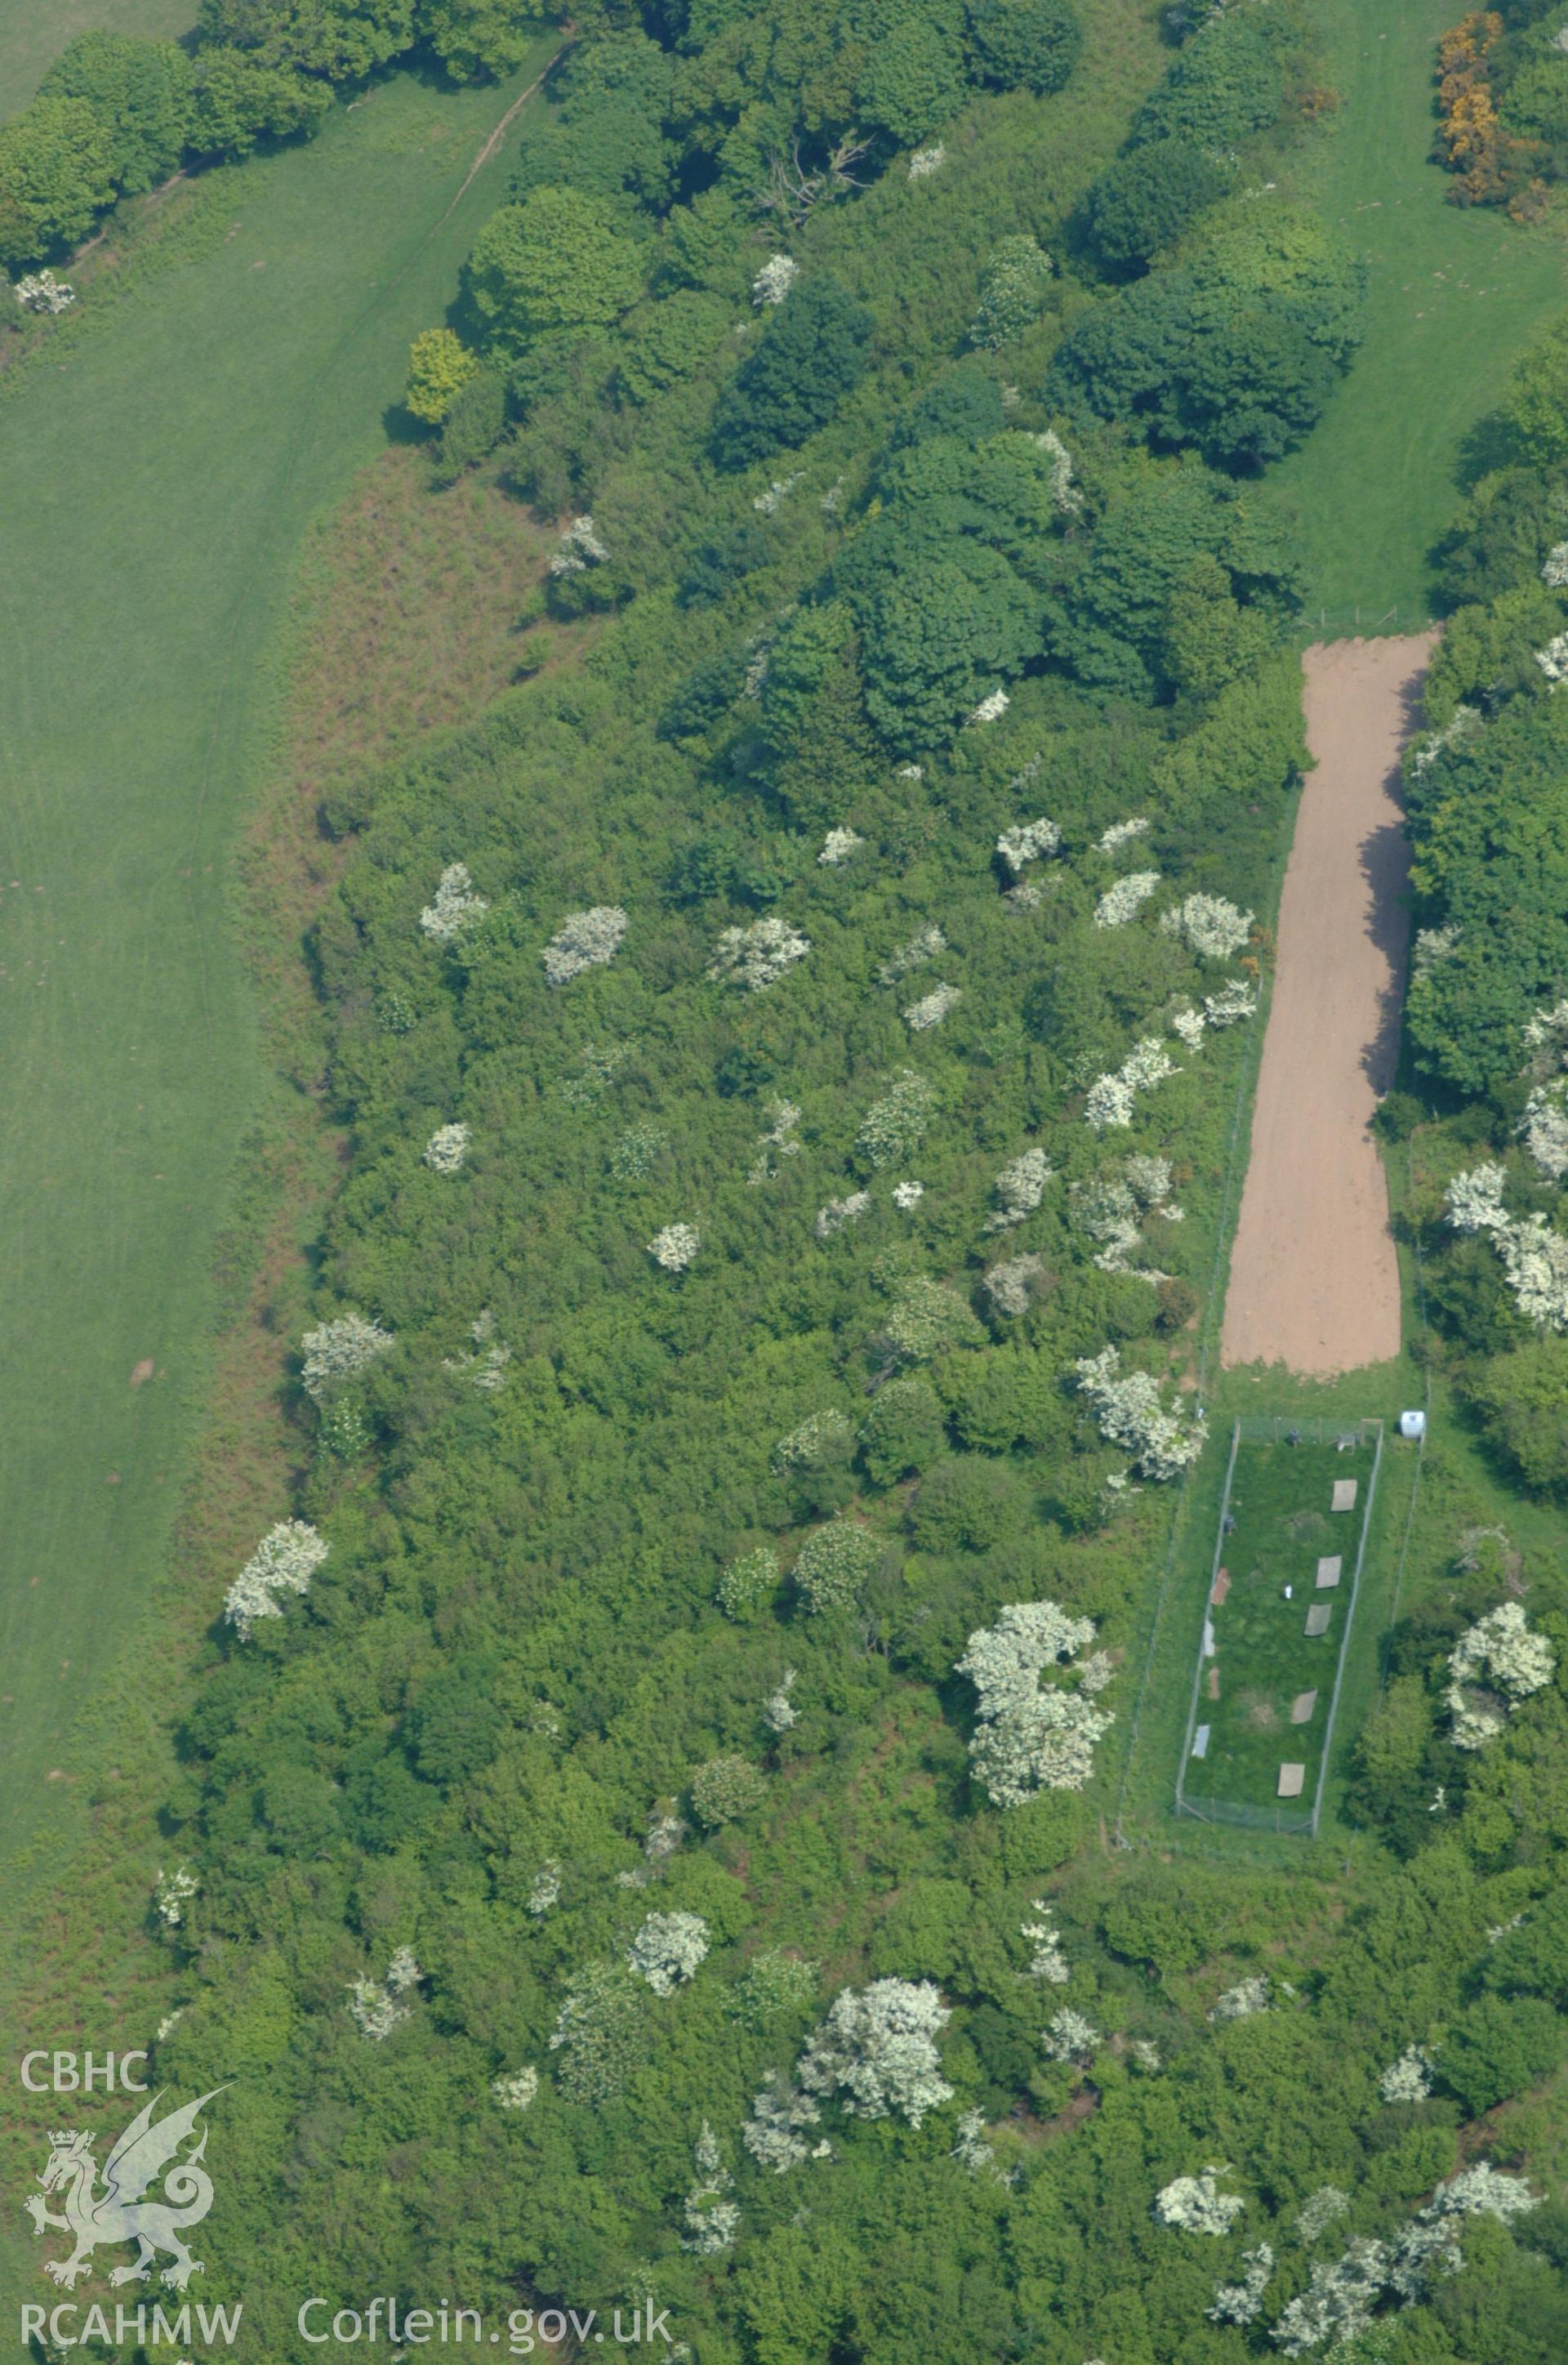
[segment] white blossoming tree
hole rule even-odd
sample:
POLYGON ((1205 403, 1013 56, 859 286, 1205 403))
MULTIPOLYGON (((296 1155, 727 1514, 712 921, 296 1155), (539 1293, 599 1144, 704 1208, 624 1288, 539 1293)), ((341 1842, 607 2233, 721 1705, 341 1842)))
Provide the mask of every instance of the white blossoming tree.
POLYGON ((1101 2033, 1085 2015, 1069 2007, 1065 2007, 1054 2014, 1042 2035, 1041 2044, 1047 2057, 1066 2067, 1088 2068, 1103 2041, 1101 2033))
POLYGON ((527 1912, 535 1920, 543 1920, 559 1901, 562 1883, 562 1867, 558 1861, 552 1858, 545 1861, 535 1873, 525 1901, 527 1912))
POLYGON ((12 294, 23 309, 47 317, 58 317, 76 301, 75 292, 71 284, 58 280, 52 269, 46 268, 37 274, 26 275, 13 286, 12 294))
POLYGON ((742 2138, 746 2149, 758 2165, 779 2175, 814 2157, 825 2157, 830 2147, 824 2141, 811 2142, 810 2134, 821 2125, 821 2109, 810 2094, 802 2094, 792 2082, 776 2079, 754 2097, 751 2116, 743 2127, 742 2138))
POLYGON ((1318 2240, 1326 2230, 1347 2212, 1350 2206, 1349 2195, 1333 2185, 1325 2185, 1316 2189, 1302 2205, 1295 2221, 1297 2233, 1304 2243, 1310 2244, 1318 2240))
POLYGON ((1258 2015, 1271 2008, 1271 1982, 1266 1975, 1255 1975, 1244 1979, 1220 1995, 1206 2016, 1211 2023, 1220 2024, 1258 2015))
POLYGON ((820 1240, 826 1240, 864 1216, 871 1207, 871 1196, 868 1191, 861 1190, 843 1196, 832 1198, 818 1211, 813 1227, 815 1237, 820 1240))
POLYGON ((1250 2324, 1261 2311, 1265 2291, 1272 2274, 1276 2256, 1271 2246, 1265 2243, 1243 2254, 1244 2277, 1239 2283, 1218 2286, 1213 2303, 1205 2312, 1211 2320, 1220 2323, 1250 2324))
POLYGON ((1060 1986, 1070 1982, 1070 1970, 1050 1906, 1043 1900, 1035 1900, 1031 1909, 1036 1919, 1020 1925, 1020 1933, 1031 1945, 1031 1957, 1025 1976, 1060 1986))
POLYGON ((1446 1188, 1445 1202, 1449 1225, 1462 1236, 1488 1233, 1495 1235, 1506 1229, 1509 1220, 1503 1202, 1507 1179, 1504 1167, 1489 1162, 1456 1174, 1446 1188))
POLYGON ((652 1817, 643 1844, 645 1859, 652 1864, 661 1863, 677 1852, 689 1834, 689 1827, 682 1818, 672 1812, 660 1810, 652 1817))
POLYGON ((558 579, 585 572, 608 561, 610 553, 598 532, 592 514, 582 514, 572 519, 562 533, 548 566, 549 574, 558 579))
POLYGON ((1205 893, 1193 893, 1162 914, 1159 925, 1163 932, 1178 936, 1203 959, 1225 959, 1238 952, 1249 941, 1254 924, 1254 913, 1242 911, 1225 898, 1205 893))
POLYGON ((1462 2269, 1462 2234, 1466 2220, 1485 2215, 1506 2224, 1540 2205, 1523 2180, 1500 2173, 1481 2160, 1439 2187, 1430 2200, 1387 2240, 1362 2237, 1351 2243, 1339 2260, 1313 2265, 1308 2289, 1289 2303, 1273 2327, 1271 2337, 1285 2357, 1294 2359, 1322 2348, 1337 2349, 1357 2340, 1368 2331, 1383 2301, 1406 2307, 1426 2298, 1435 2281, 1462 2269))
POLYGON ((1257 990, 1247 978, 1233 978, 1221 986, 1215 994, 1204 997, 1204 1014, 1208 1026, 1216 1030, 1227 1028, 1255 1014, 1258 1007, 1257 990))
POLYGON ((695 1227, 684 1222, 675 1222, 662 1228, 648 1244, 648 1252, 664 1270, 674 1272, 683 1272, 694 1261, 700 1248, 700 1235, 695 1227))
POLYGON ((1053 1170, 1044 1149, 1033 1145, 1010 1162, 995 1178, 993 1188, 1000 1205, 987 1219, 987 1229, 1007 1228, 1022 1222, 1041 1205, 1047 1184, 1052 1179, 1053 1170))
POLYGON ((777 915, 768 915, 744 925, 730 928, 722 933, 707 976, 715 981, 737 985, 752 992, 761 992, 777 982, 811 951, 809 937, 777 915))
POLYGON ((904 1069, 894 1081, 886 1093, 868 1109, 857 1133, 856 1150, 878 1171, 903 1161, 920 1145, 935 1113, 937 1096, 928 1081, 913 1069, 904 1069))
POLYGON ((1069 449, 1060 435, 1054 429, 1047 429, 1034 439, 1049 462, 1049 488, 1052 504, 1059 515, 1070 518, 1082 515, 1085 497, 1075 483, 1073 464, 1069 449))
POLYGON ((846 1413, 834 1407, 812 1414, 777 1442, 769 1458, 769 1467, 775 1475, 784 1475, 793 1471, 815 1469, 833 1459, 847 1457, 853 1448, 854 1429, 846 1413))
POLYGON ((1004 1606, 995 1626, 973 1631, 955 1671, 969 1676, 977 1690, 977 1729, 969 1745, 972 1770, 995 1806, 1019 1806, 1047 1789, 1081 1789, 1092 1772, 1094 1747, 1114 1718, 1095 1707, 1082 1682, 1084 1656, 1095 1638, 1092 1620, 1071 1618, 1051 1600, 1004 1606))
POLYGON ((476 891, 467 866, 459 861, 446 867, 441 876, 433 900, 420 914, 420 925, 425 934, 438 943, 452 944, 490 909, 487 901, 476 891))
POLYGON ((1149 870, 1127 874, 1116 881, 1100 896, 1093 913, 1094 925, 1103 929, 1119 928, 1131 923, 1160 885, 1160 873, 1149 870))
POLYGON ((941 1024, 962 996, 962 989, 949 983, 941 983, 915 1003, 904 1009, 903 1016, 912 1032, 924 1032, 941 1024))
POLYGON ((1159 1036, 1141 1037, 1119 1070, 1099 1077, 1091 1087, 1086 1097, 1084 1113, 1086 1121, 1095 1132, 1125 1128, 1132 1124, 1137 1094, 1150 1090, 1179 1070, 1159 1036))
POLYGON ((763 1545, 737 1557, 728 1564, 722 1575, 717 1590, 717 1600, 728 1616, 741 1622, 754 1616, 776 1593, 781 1574, 778 1559, 771 1547, 763 1545))
POLYGON ((1005 1319, 1015 1319, 1026 1313, 1034 1295, 1045 1286, 1047 1270, 1041 1257, 1030 1253, 1006 1260, 988 1268, 982 1283, 995 1314, 1005 1319))
POLYGON ((769 256, 756 274, 752 284, 753 303, 758 308, 778 306, 786 299, 799 275, 799 264, 788 254, 777 252, 769 256))
POLYGON ((1418 2102, 1428 2098, 1433 2090, 1434 2060, 1427 2047, 1419 2044, 1412 2044, 1383 2072, 1379 2081, 1379 2090, 1383 2100, 1389 2104, 1418 2102))
POLYGON ((1216 2237, 1227 2234, 1247 2205, 1240 2196, 1220 2192, 1216 2180, 1228 2171, 1224 2166, 1209 2165, 1197 2176, 1181 2176, 1160 2190, 1155 2199, 1154 2213, 1159 2224, 1178 2230, 1216 2237))
POLYGON ((1029 822, 1016 824, 1002 833, 996 841, 996 851, 1014 878, 1020 876, 1027 864, 1048 857, 1060 850, 1061 832, 1054 821, 1042 816, 1029 822))
POLYGON ((470 1140, 470 1127, 465 1123, 452 1123, 440 1127, 430 1138, 423 1152, 423 1162, 439 1175, 450 1175, 460 1171, 465 1161, 470 1140))
POLYGON ((846 1990, 835 1998, 826 2018, 810 2040, 798 2066, 798 2081, 809 2093, 835 2098, 848 2114, 871 2120, 897 2114, 917 2128, 927 2113, 951 2099, 953 2089, 941 2078, 937 2040, 951 2016, 933 1984, 884 1977, 860 1990, 846 1990))
POLYGON ((362 2035, 373 2042, 384 2042, 409 2015, 409 2006, 402 2000, 424 1976, 411 1949, 403 1945, 395 1951, 380 1983, 360 1974, 348 1983, 349 2010, 362 2035))
POLYGON ((820 867, 838 868, 865 843, 864 838, 851 828, 841 825, 829 829, 816 860, 820 867))
POLYGON ((657 1996, 668 1996, 692 1978, 710 1950, 709 1925, 703 1917, 689 1911, 648 1914, 626 1953, 629 1965, 657 1996))
POLYGON ((1121 1372, 1120 1350, 1111 1343, 1095 1357, 1079 1359, 1074 1367, 1080 1387, 1094 1407, 1103 1437, 1133 1453, 1141 1474, 1157 1482, 1175 1478, 1198 1459, 1207 1436, 1206 1422, 1201 1414, 1190 1417, 1162 1404, 1157 1383, 1148 1373, 1121 1372))
POLYGON ((1103 854, 1110 854, 1119 851, 1122 846, 1147 834, 1151 825, 1148 816, 1135 816, 1109 826, 1096 842, 1096 850, 1103 854))
POLYGON ((1412 771, 1417 776, 1470 731, 1479 725, 1483 719, 1478 710, 1467 704, 1457 705, 1447 725, 1427 734, 1415 749, 1409 760, 1412 771))
POLYGON ((685 2232, 680 2246, 698 2257, 714 2257, 733 2246, 740 2223, 740 2207, 729 2197, 734 2180, 724 2168, 712 2128, 706 2119, 702 2124, 694 2156, 696 2176, 684 2202, 685 2232))
POLYGON ((595 906, 567 915, 542 954, 547 982, 554 988, 565 984, 591 969, 608 965, 614 958, 623 939, 629 923, 626 912, 620 906, 595 906))
POLYGON ((225 1597, 224 1616, 242 1641, 249 1640, 258 1621, 282 1616, 279 1594, 305 1595, 314 1574, 328 1557, 330 1547, 313 1525, 295 1519, 274 1524, 232 1584, 225 1597))
POLYGON ((395 1336, 370 1318, 353 1310, 308 1330, 302 1339, 302 1383, 308 1394, 319 1404, 339 1384, 359 1377, 395 1345, 395 1336))
POLYGON ((465 1377, 473 1387, 485 1394, 496 1393, 505 1386, 513 1350, 497 1336, 497 1320, 492 1311, 487 1308, 476 1317, 468 1332, 474 1347, 454 1357, 442 1358, 442 1368, 465 1377))
POLYGON ((795 1582, 811 1610, 818 1614, 854 1607, 880 1558, 882 1547, 873 1531, 842 1517, 819 1529, 807 1538, 797 1556, 793 1571, 795 1582))
POLYGON ((536 2098, 541 2081, 537 2067, 527 2065, 514 2072, 502 2074, 491 2081, 490 2092, 498 2106, 506 2111, 521 2112, 529 2108, 536 2098))
POLYGON ((158 1919, 166 1929, 179 1928, 184 1922, 185 1907, 200 1891, 200 1883, 188 1866, 181 1866, 173 1872, 159 1870, 153 1891, 153 1904, 158 1919))
POLYGON ((1449 1658, 1450 1682, 1444 1696, 1452 1721, 1451 1736, 1456 1746, 1473 1752, 1502 1732, 1506 1718, 1519 1703, 1547 1686, 1555 1671, 1556 1656, 1548 1638, 1530 1629, 1522 1604, 1511 1600, 1499 1606, 1466 1631, 1449 1658))
POLYGON ((957 2124, 957 2139, 949 2155, 972 2174, 978 2174, 991 2166, 995 2157, 994 2147, 985 2137, 986 2122, 983 2113, 978 2109, 971 2109, 961 2113, 957 2124))
POLYGON ((1516 1130, 1538 1171, 1545 1180, 1560 1183, 1568 1174, 1568 1108, 1565 1104, 1568 1080, 1560 1079, 1550 1084, 1537 1087, 1530 1095, 1516 1130))
POLYGON ((881 963, 879 972, 879 982, 886 986, 894 984, 912 970, 925 963, 947 949, 946 940, 940 925, 931 924, 918 931, 909 941, 881 963))
POLYGON ((1555 689, 1568 676, 1568 630, 1554 635, 1542 649, 1535 652, 1534 659, 1551 689, 1555 689))
POLYGON ((780 1735, 792 1729, 799 1722, 799 1713, 792 1704, 790 1696, 798 1678, 797 1670, 790 1666, 785 1670, 776 1688, 764 1703, 762 1712, 764 1721, 775 1734, 780 1735))

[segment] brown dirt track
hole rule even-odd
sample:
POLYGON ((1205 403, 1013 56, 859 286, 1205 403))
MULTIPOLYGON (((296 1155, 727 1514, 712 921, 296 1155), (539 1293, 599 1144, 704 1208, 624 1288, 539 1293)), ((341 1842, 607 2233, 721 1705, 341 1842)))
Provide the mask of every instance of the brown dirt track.
POLYGON ((1400 1349, 1400 1291, 1384 1177, 1368 1124, 1394 1074, 1408 935, 1407 851, 1399 821, 1397 757, 1417 716, 1420 684, 1436 633, 1314 646, 1304 656, 1306 737, 1316 764, 1305 785, 1281 905, 1278 956, 1221 1339, 1223 1365, 1279 1362, 1305 1376, 1327 1376, 1394 1357, 1400 1349))

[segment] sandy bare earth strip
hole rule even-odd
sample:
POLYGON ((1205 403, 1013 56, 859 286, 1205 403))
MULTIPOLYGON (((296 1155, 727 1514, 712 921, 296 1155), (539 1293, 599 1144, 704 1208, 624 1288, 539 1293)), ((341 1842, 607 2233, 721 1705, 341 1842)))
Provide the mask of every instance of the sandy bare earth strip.
POLYGON ((1435 633, 1317 645, 1304 656, 1306 737, 1317 765, 1305 782, 1282 892, 1276 970, 1221 1339, 1222 1363, 1280 1362, 1302 1375, 1327 1376, 1394 1357, 1400 1348, 1400 1292, 1384 1179, 1368 1122, 1394 1073, 1408 930, 1407 851, 1401 829, 1396 759, 1418 715, 1418 691, 1435 633))

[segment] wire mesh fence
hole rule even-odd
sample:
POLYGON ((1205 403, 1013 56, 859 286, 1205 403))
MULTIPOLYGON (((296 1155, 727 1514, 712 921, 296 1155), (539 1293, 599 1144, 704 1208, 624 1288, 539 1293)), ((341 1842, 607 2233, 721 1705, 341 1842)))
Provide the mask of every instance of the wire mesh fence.
POLYGON ((1291 1835, 1316 1836, 1318 1815, 1316 1801, 1310 1808, 1257 1805, 1238 1801, 1193 1800, 1179 1791, 1176 1804, 1178 1813, 1205 1822, 1291 1835))
POLYGON ((1346 1421, 1284 1416, 1249 1416, 1234 1422, 1206 1603, 1174 1802, 1176 1813, 1215 1824, 1316 1837, 1337 1720, 1348 1663, 1381 1463, 1384 1432, 1382 1419, 1346 1421), (1373 1452, 1362 1506, 1355 1560, 1311 1806, 1189 1798, 1186 1786, 1200 1717, 1203 1677, 1213 1630, 1207 1608, 1220 1571, 1238 1451, 1245 1442, 1300 1444, 1373 1452))
POLYGON ((1346 1451, 1372 1447, 1382 1435, 1383 1423, 1376 1418, 1358 1421, 1336 1421, 1325 1418, 1259 1416, 1242 1417, 1235 1422, 1234 1441, 1343 1446, 1346 1451))
POLYGON ((1420 630, 1430 621, 1425 612, 1393 605, 1382 606, 1371 601, 1333 608, 1322 606, 1316 610, 1303 610, 1297 621, 1300 629, 1316 635, 1346 631, 1398 631, 1402 622, 1406 630, 1420 630))

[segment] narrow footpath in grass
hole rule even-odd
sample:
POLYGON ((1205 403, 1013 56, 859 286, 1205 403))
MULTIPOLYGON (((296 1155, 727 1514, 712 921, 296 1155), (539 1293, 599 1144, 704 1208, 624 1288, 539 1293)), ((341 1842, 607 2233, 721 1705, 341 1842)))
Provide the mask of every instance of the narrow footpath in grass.
POLYGON ((505 188, 498 163, 470 174, 489 136, 551 54, 546 43, 507 86, 452 93, 398 75, 330 118, 316 141, 249 164, 231 182, 234 218, 209 250, 173 263, 31 366, 0 410, 7 465, 0 478, 0 986, 8 1146, 0 1178, 6 1322, 0 1339, 0 1861, 35 1829, 70 1739, 162 1567, 204 1395, 212 1254, 241 1131, 274 1088, 263 1062, 228 887, 236 824, 267 749, 267 654, 302 532, 384 442, 414 332, 443 317, 465 251, 505 188))
POLYGON ((1568 303, 1568 244, 1558 224, 1525 230, 1491 208, 1462 209, 1447 202, 1451 178, 1432 161, 1435 40, 1465 13, 1461 0, 1323 0, 1322 16, 1331 33, 1327 74, 1341 104, 1292 166, 1288 191, 1313 205, 1365 258, 1369 276, 1366 337, 1346 380, 1305 444, 1271 473, 1271 486, 1298 508, 1313 621, 1329 632, 1372 626, 1407 631, 1428 619, 1427 552, 1452 516, 1468 432, 1500 399, 1514 364, 1548 319, 1568 303))

